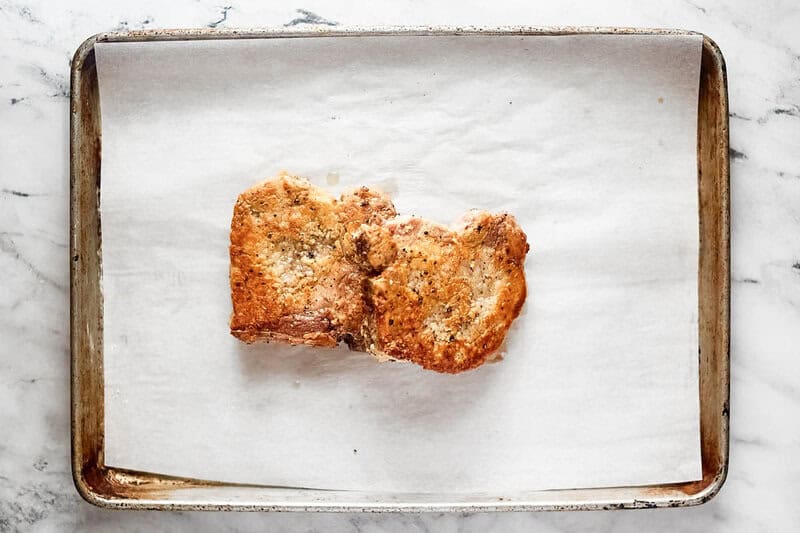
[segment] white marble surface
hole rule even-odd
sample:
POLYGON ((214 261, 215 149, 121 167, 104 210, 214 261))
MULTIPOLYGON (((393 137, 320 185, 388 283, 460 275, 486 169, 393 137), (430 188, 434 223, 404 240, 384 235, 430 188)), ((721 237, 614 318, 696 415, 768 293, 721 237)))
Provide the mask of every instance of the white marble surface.
POLYGON ((787 531, 800 529, 800 383, 800 94, 800 5, 790 0, 755 6, 742 0, 641 3, 630 1, 533 5, 528 2, 493 2, 491 12, 479 1, 428 4, 412 0, 361 8, 357 2, 281 4, 231 0, 222 5, 210 0, 77 2, 0 1, 0 270, 3 276, 0 286, 0 531, 264 530, 336 531, 525 531, 787 531), (720 495, 704 506, 688 509, 583 513, 440 515, 340 515, 110 512, 84 504, 72 486, 69 464, 68 241, 68 65, 75 48, 90 34, 111 29, 216 26, 237 27, 309 24, 523 24, 616 25, 678 27, 703 31, 716 40, 727 58, 731 105, 733 268, 732 333, 731 465, 728 480, 720 495))

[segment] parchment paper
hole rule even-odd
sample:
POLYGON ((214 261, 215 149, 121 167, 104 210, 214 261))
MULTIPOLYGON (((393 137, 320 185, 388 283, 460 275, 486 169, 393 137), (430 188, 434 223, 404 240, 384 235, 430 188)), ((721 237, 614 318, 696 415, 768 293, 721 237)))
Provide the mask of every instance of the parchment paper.
POLYGON ((102 116, 102 210, 105 355, 105 440, 107 465, 215 480, 323 488, 426 492, 486 491, 649 484, 700 479, 697 312, 698 231, 696 129, 701 38, 696 36, 401 37, 97 44, 102 116), (450 223, 471 207, 515 214, 532 244, 526 267, 530 297, 508 337, 504 360, 461 375, 438 375, 409 364, 377 362, 368 355, 340 349, 293 348, 276 344, 245 346, 229 335, 228 239, 232 207, 240 191, 284 168, 338 193, 360 185, 382 187, 391 194, 399 212, 450 223))

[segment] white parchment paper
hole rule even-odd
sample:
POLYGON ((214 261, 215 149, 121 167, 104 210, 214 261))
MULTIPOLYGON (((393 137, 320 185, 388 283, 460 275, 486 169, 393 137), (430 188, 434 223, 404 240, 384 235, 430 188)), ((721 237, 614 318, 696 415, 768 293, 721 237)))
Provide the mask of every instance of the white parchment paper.
POLYGON ((425 37, 406 36, 149 43, 101 43, 96 46, 102 111, 102 208, 105 353, 105 449, 107 465, 224 481, 328 488, 418 492, 501 491, 677 482, 700 478, 697 313, 698 231, 696 129, 701 38, 697 36, 425 37), (526 267, 530 297, 508 336, 505 360, 461 375, 439 375, 406 363, 378 363, 368 355, 335 349, 242 344, 229 335, 228 232, 237 193, 285 168, 325 187, 330 172, 340 177, 334 193, 365 184, 389 191, 399 212, 451 223, 470 207, 515 214, 532 244, 526 267))

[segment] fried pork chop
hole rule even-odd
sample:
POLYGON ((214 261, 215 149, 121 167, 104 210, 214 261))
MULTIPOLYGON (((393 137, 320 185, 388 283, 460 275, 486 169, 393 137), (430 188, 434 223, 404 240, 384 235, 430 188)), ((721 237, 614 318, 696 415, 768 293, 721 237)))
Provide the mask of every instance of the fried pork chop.
POLYGON ((356 240, 361 259, 373 273, 367 280, 368 299, 371 312, 363 336, 368 339, 367 350, 381 357, 409 360, 426 368, 440 372, 455 373, 480 366, 500 347, 513 320, 519 315, 526 296, 526 287, 523 264, 529 247, 525 235, 512 216, 473 212, 453 229, 417 218, 391 220, 380 226, 362 226, 356 240))
POLYGON ((480 366, 499 349, 513 320, 519 315, 526 296, 524 261, 529 248, 524 233, 511 215, 474 211, 451 228, 421 219, 398 217, 388 197, 363 187, 336 199, 303 179, 285 174, 259 184, 239 195, 231 225, 230 270, 233 310, 230 326, 233 335, 246 342, 277 340, 294 344, 332 346, 345 341, 353 350, 368 351, 382 359, 407 360, 437 372, 456 373, 480 366))
POLYGON ((284 174, 277 178, 260 183, 240 195, 235 205, 231 227, 230 270, 233 310, 230 325, 232 334, 243 341, 276 340, 297 344, 332 346, 343 340, 355 349, 364 349, 361 333, 366 310, 363 293, 364 274, 355 260, 353 233, 361 224, 377 224, 396 215, 391 201, 381 194, 362 188, 336 199, 304 179, 284 174))

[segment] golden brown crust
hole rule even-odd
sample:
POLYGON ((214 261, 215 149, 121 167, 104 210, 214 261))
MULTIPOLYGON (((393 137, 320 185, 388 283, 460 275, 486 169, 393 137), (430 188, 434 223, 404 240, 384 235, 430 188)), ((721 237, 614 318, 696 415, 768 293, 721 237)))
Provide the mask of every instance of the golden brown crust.
POLYGON ((360 333, 365 313, 362 284, 364 275, 354 259, 353 231, 364 223, 376 223, 395 215, 394 208, 386 197, 363 188, 346 195, 338 201, 306 180, 284 174, 276 179, 265 181, 242 193, 236 202, 231 226, 230 269, 233 309, 230 325, 232 334, 243 341, 276 340, 296 344, 332 346, 343 340, 355 348, 363 348, 364 343, 360 333))
POLYGON ((391 202, 383 195, 363 187, 337 200, 306 180, 285 174, 261 183, 242 193, 236 202, 231 226, 230 269, 233 309, 230 325, 232 335, 246 342, 272 341, 331 347, 343 341, 355 350, 369 351, 381 359, 405 359, 437 372, 455 373, 474 368, 491 359, 501 345, 513 320, 518 316, 526 296, 524 262, 528 249, 526 237, 512 216, 473 211, 453 229, 417 218, 398 218, 391 202))
POLYGON ((379 274, 368 279, 369 299, 372 310, 368 350, 380 356, 408 360, 438 372, 455 373, 480 366, 500 347, 512 322, 519 314, 526 296, 524 261, 529 248, 524 234, 512 216, 473 212, 455 232, 443 226, 415 218, 387 222, 380 231, 362 231, 356 241, 362 250, 361 258, 370 257, 370 267, 379 270, 379 274), (369 253, 373 246, 385 247, 385 232, 389 232, 396 249, 396 254, 369 253))

